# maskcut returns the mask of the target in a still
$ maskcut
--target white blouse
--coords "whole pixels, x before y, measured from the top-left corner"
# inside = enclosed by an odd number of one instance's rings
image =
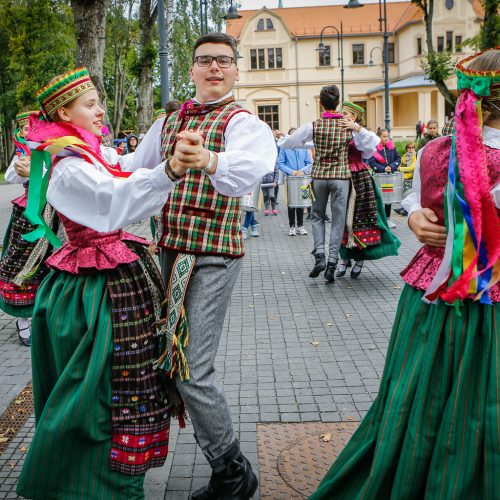
[[[212,184],[216,191],[225,196],[239,197],[250,191],[265,174],[273,172],[277,156],[277,150],[271,130],[267,124],[254,115],[242,112],[235,115],[227,125],[224,135],[225,151],[217,153],[218,159],[217,167],[214,174],[209,176]],[[146,168],[152,168],[162,160],[161,135],[164,119],[160,118],[154,123],[145,136],[134,153],[133,164]],[[216,102],[224,99],[232,94],[228,94]]]
[[[28,178],[19,176],[16,172],[15,167],[19,159],[20,158],[16,155],[15,154],[5,174],[5,180],[10,183],[13,184],[22,184],[30,179]]]
[[[152,169],[138,169],[128,178],[116,178],[103,167],[93,165],[78,157],[69,156],[61,159],[53,170],[47,192],[47,200],[55,209],[73,221],[101,232],[106,232],[125,227],[135,222],[159,213],[175,185],[166,175],[163,162]],[[123,170],[131,170],[135,166],[131,155],[120,157],[113,148],[101,146],[101,154],[110,164],[123,163]]]
[[[414,172],[412,184],[412,193],[407,196],[401,203],[402,207],[408,212],[408,217],[415,211],[421,209],[421,189],[420,166],[420,160],[422,152],[425,148],[424,146],[417,154],[417,159]],[[492,127],[484,126],[483,129],[483,144],[495,149],[500,149],[500,130]],[[496,207],[500,209],[500,182],[491,191]]]

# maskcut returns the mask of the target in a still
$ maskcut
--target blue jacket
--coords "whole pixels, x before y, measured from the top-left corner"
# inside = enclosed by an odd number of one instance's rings
[[[305,149],[287,150],[280,148],[277,163],[279,169],[287,175],[292,175],[292,171],[302,171],[306,174],[309,174],[311,170],[312,162],[311,156],[309,150]]]
[[[394,172],[398,169],[401,163],[401,158],[397,150],[389,140],[386,146],[377,145],[377,150],[372,157],[371,157],[365,161],[371,167],[378,173],[384,173],[387,166],[391,166],[391,171]]]

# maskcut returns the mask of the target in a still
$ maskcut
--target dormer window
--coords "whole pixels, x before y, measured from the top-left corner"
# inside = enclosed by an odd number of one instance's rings
[[[275,29],[272,20],[269,18],[263,19],[265,18],[261,18],[258,20],[257,29],[258,31],[271,30]]]

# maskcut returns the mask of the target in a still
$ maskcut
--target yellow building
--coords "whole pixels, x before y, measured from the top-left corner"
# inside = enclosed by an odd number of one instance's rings
[[[368,4],[358,9],[345,9],[342,5],[292,8],[282,8],[239,11],[242,19],[227,21],[227,32],[238,41],[240,79],[235,88],[236,97],[246,108],[258,115],[272,127],[285,131],[317,118],[320,112],[319,93],[323,85],[334,84],[341,88],[340,51],[342,46],[345,98],[365,108],[367,126],[373,130],[384,125],[384,84],[382,54],[383,39],[379,24],[379,4]],[[432,81],[427,80],[421,68],[421,59],[426,50],[425,26],[422,11],[408,1],[387,3],[387,14],[389,38],[389,69],[391,128],[393,137],[413,137],[417,120],[437,119],[441,127],[450,111]],[[479,0],[435,0],[433,30],[435,51],[449,50],[457,60],[472,52],[469,47],[460,47],[463,41],[476,35],[479,31],[482,20],[482,11]],[[325,52],[317,51],[322,29]],[[342,45],[334,28],[343,31]],[[457,88],[453,78],[447,83],[450,89]]]

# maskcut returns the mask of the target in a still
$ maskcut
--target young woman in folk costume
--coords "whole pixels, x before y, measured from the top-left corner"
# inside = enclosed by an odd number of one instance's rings
[[[35,434],[24,464],[17,490],[20,495],[33,499],[142,499],[144,474],[151,467],[162,466],[167,453],[170,414],[163,379],[154,366],[159,354],[159,336],[155,325],[164,293],[161,277],[144,241],[119,229],[159,212],[176,182],[186,172],[178,167],[175,173],[165,162],[150,170],[139,169],[131,175],[131,157],[119,157],[114,149],[101,146],[103,110],[98,95],[86,69],[78,68],[54,79],[37,94],[44,114],[30,121],[29,143],[32,148],[30,184],[26,215],[37,228],[36,232],[54,242],[55,236],[40,216],[48,179],[47,199],[57,212],[68,239],[45,263],[52,269],[39,288],[32,323],[33,386],[36,424]],[[58,156],[51,167],[50,154]],[[120,159],[123,169],[114,164]],[[49,168],[45,177],[43,163]]]
[[[406,499],[497,498],[500,490],[500,367],[500,317],[500,261],[500,89],[500,50],[493,49],[470,57],[457,65],[459,95],[454,135],[433,140],[423,150],[415,171],[414,184],[415,193],[403,201],[409,214],[409,225],[424,245],[402,274],[406,284],[401,296],[391,337],[379,394],[356,432],[310,499]]]
[[[376,134],[364,129],[359,123],[363,117],[364,109],[350,102],[344,102],[342,106],[342,113],[345,118],[345,122],[358,136],[358,145],[352,140],[349,145],[348,155],[352,178],[352,186],[348,204],[344,237],[340,251],[341,261],[335,277],[343,277],[351,264],[351,259],[356,260],[350,274],[353,279],[358,278],[362,271],[364,260],[374,260],[387,256],[396,255],[400,244],[399,240],[388,230],[388,224],[383,203],[377,187],[364,160],[372,155],[380,141]]]
[[[11,218],[5,235],[0,262],[0,308],[9,315],[16,317],[16,328],[19,340],[25,346],[30,346],[30,328],[29,319],[32,315],[37,290],[40,283],[47,272],[47,268],[42,264],[52,248],[45,238],[38,241],[27,241],[21,236],[35,229],[23,215],[26,205],[31,152],[26,143],[25,138],[28,132],[28,120],[31,112],[22,112],[15,117],[18,127],[14,133],[15,155],[6,172],[5,179],[10,183],[24,185],[26,193],[12,200],[13,208]],[[54,212],[48,205],[45,215],[47,221],[52,227],[55,223]]]

